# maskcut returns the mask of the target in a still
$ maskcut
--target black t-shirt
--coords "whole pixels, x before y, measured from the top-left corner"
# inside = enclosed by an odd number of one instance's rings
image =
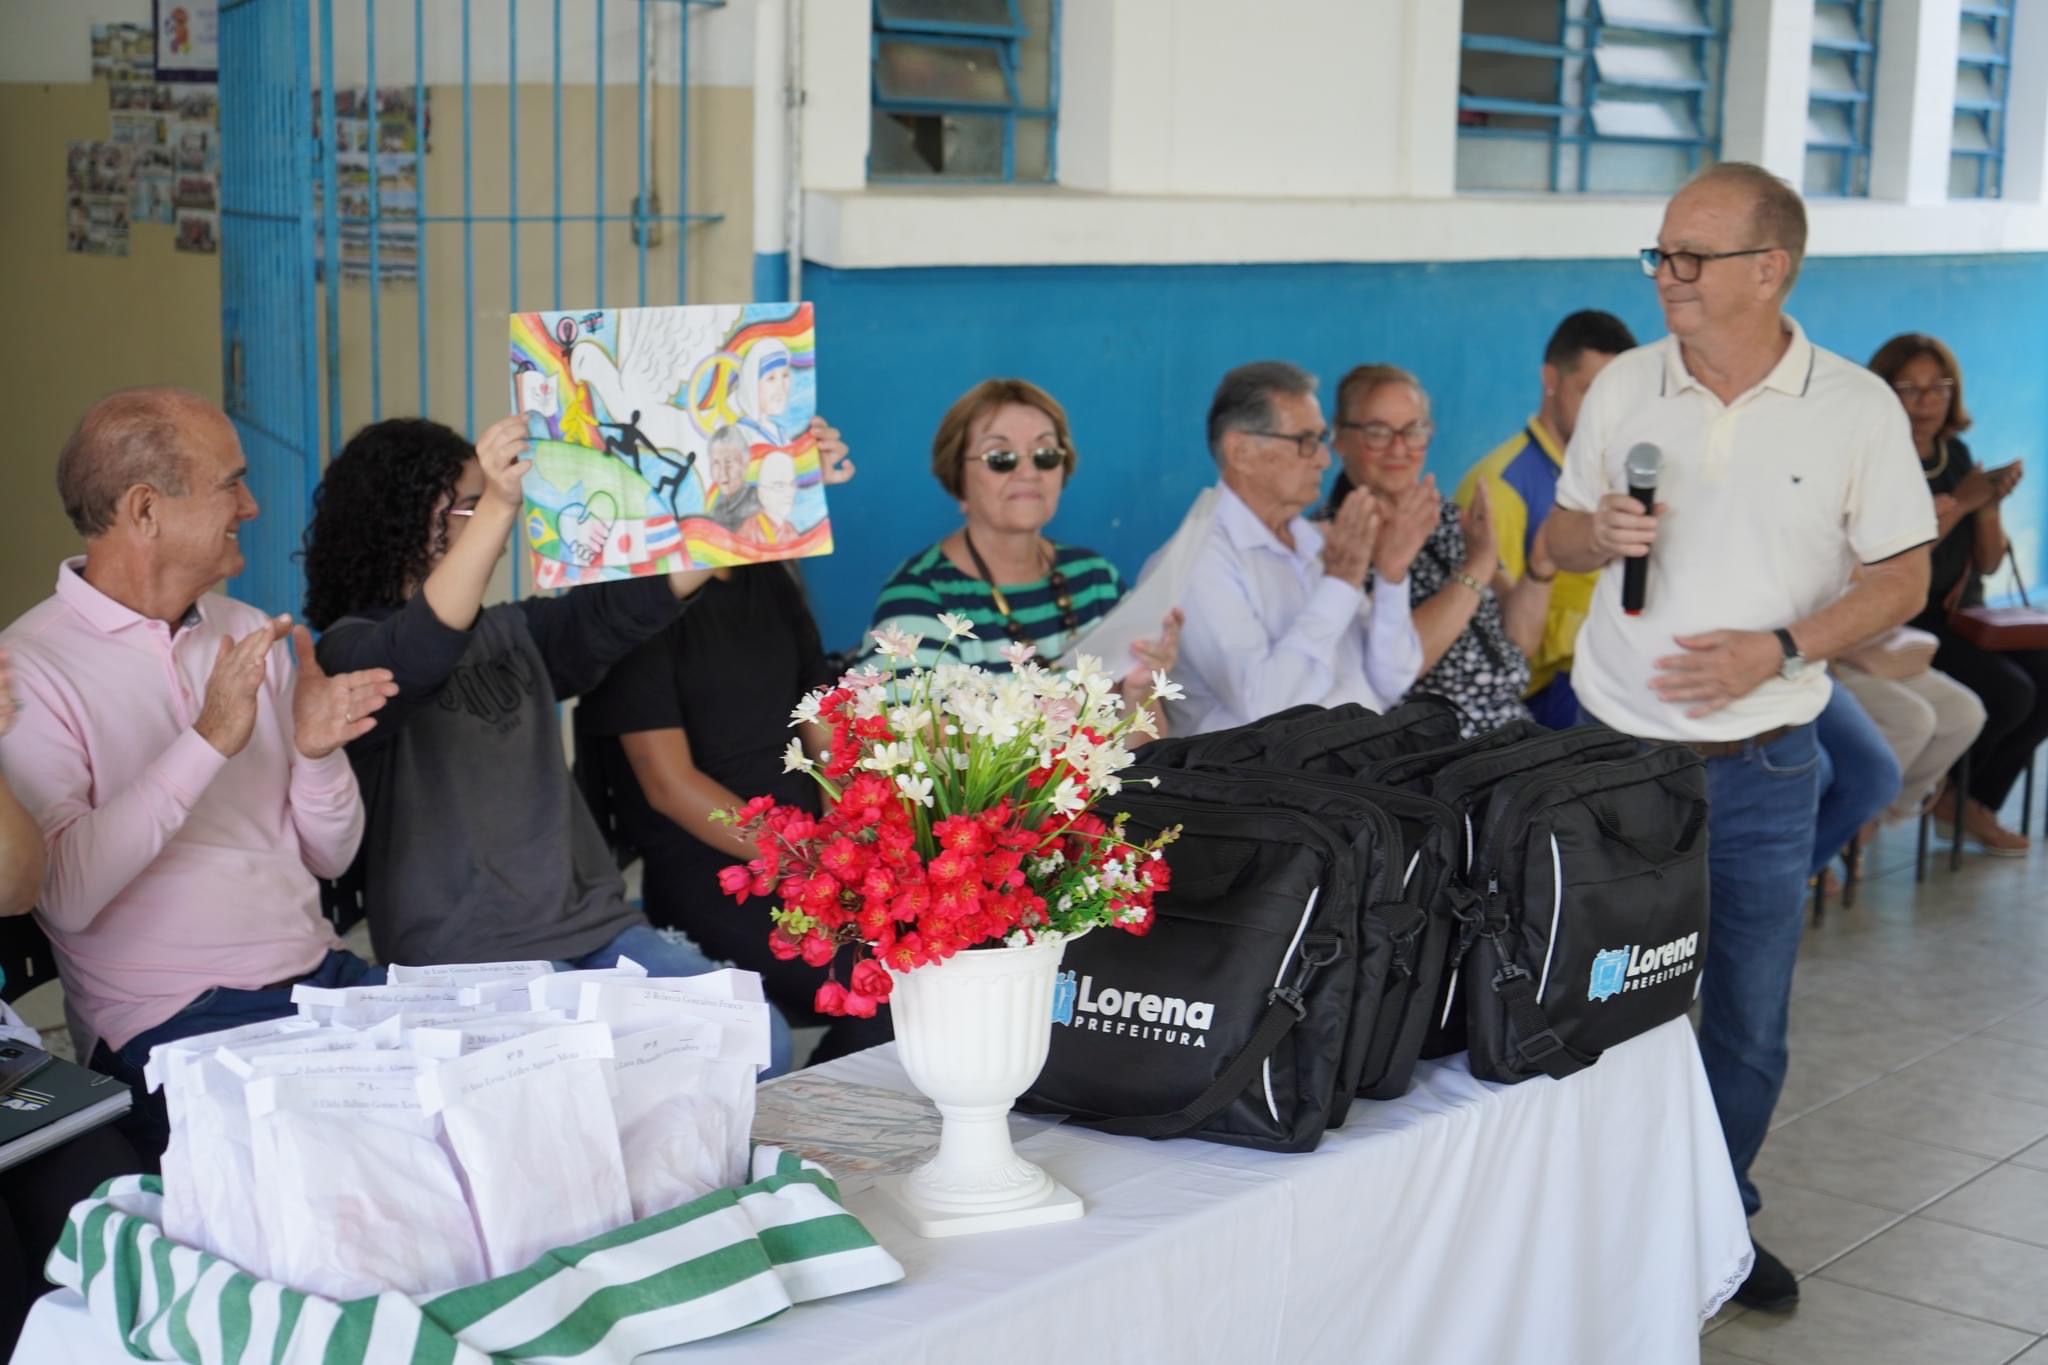
[[[820,635],[795,574],[783,563],[736,567],[728,579],[711,579],[676,623],[615,664],[603,682],[585,696],[577,711],[578,757],[594,805],[603,795],[618,841],[644,854],[701,854],[720,865],[732,860],[695,839],[647,805],[617,736],[667,728],[685,731],[694,765],[744,800],[763,794],[818,809],[815,780],[803,773],[784,773],[783,753],[793,734],[789,714],[805,693],[830,681]]]
[[[1922,629],[1935,629],[1947,621],[1949,595],[1976,562],[1976,517],[1966,514],[1932,550],[1929,594],[1925,608],[1911,624]],[[1946,438],[1946,462],[1942,458],[1939,443],[1934,464],[1927,466],[1929,496],[1950,494],[1974,467],[1969,450],[1960,439]],[[1981,581],[1971,582],[1959,605],[1980,605],[1983,600]]]

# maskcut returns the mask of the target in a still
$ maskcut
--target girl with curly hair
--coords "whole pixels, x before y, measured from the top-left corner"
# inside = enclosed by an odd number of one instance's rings
[[[515,415],[489,427],[475,447],[444,425],[416,418],[382,421],[359,431],[327,469],[305,538],[306,618],[321,633],[317,655],[330,669],[352,659],[391,669],[399,689],[372,732],[348,747],[367,809],[361,868],[373,947],[379,961],[421,964],[541,958],[576,967],[603,967],[627,955],[656,975],[690,975],[715,968],[681,937],[659,933],[627,901],[617,865],[564,763],[555,704],[596,687],[613,663],[670,625],[710,575],[691,570],[484,607],[481,600],[522,508],[521,481],[532,462],[525,420]],[[775,1020],[775,1070],[789,1063],[788,1028]]]

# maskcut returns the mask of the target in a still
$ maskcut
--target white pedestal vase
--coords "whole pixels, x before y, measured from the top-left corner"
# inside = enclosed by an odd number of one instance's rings
[[[1048,1052],[1053,988],[1065,941],[1018,947],[974,949],[894,977],[890,1002],[900,1060],[914,1085],[936,1105],[944,1119],[939,1152],[931,1161],[908,1175],[883,1179],[876,1187],[899,1217],[921,1237],[940,1237],[1062,1221],[1083,1216],[1082,1201],[1035,1164],[1016,1155],[1009,1136],[1008,1115],[1014,1101],[1040,1073]]]

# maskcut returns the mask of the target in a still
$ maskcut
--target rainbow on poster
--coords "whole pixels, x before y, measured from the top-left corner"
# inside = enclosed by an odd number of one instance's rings
[[[511,317],[511,395],[536,440],[534,469],[527,475],[523,535],[538,587],[549,588],[696,567],[732,565],[829,554],[833,543],[822,474],[810,422],[816,411],[816,346],[811,304],[785,303],[522,313]]]

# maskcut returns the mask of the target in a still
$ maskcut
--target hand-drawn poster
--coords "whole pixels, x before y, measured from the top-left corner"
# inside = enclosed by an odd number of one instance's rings
[[[160,80],[217,83],[219,60],[217,0],[154,0],[155,61]]]
[[[682,568],[732,565],[829,554],[832,539],[819,456],[809,424],[817,406],[812,305],[780,303],[515,314],[510,322],[513,399],[538,438],[526,488],[524,534],[539,588],[627,578]]]

